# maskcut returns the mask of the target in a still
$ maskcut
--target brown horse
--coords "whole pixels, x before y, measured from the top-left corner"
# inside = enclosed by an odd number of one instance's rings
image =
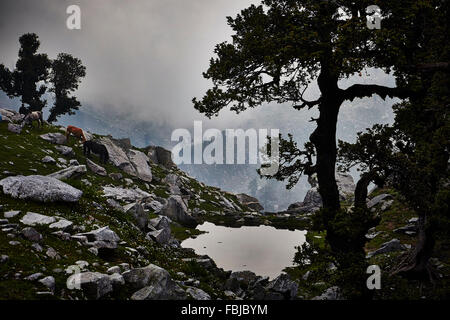
[[[32,126],[33,121],[38,121],[38,128],[42,127],[44,122],[43,119],[43,113],[40,111],[33,111],[35,112],[31,112],[26,115],[22,123],[22,127],[26,125],[28,125]]]
[[[67,141],[69,139],[69,135],[71,134],[78,138],[81,138],[83,142],[86,142],[86,138],[82,129],[72,126],[69,125],[66,130],[66,137]]]

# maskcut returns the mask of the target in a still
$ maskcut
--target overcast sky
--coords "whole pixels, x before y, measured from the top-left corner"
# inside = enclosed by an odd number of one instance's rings
[[[1,62],[13,69],[15,64],[19,47],[18,38],[26,32],[36,32],[41,40],[40,52],[48,53],[52,59],[60,52],[66,52],[80,58],[87,68],[87,75],[76,94],[82,103],[97,108],[107,108],[127,110],[137,119],[143,120],[168,122],[173,126],[191,124],[194,119],[206,119],[192,107],[191,99],[195,96],[200,97],[210,85],[201,75],[207,69],[215,44],[230,39],[231,31],[226,22],[226,16],[234,16],[252,3],[259,3],[259,0],[137,0],[79,1],[43,0],[38,1],[10,0],[0,0],[0,50]],[[66,28],[66,8],[72,4],[80,5],[82,20],[82,30],[70,30]],[[223,122],[235,121],[236,116],[224,112],[219,119]],[[252,115],[247,113],[244,118]]]

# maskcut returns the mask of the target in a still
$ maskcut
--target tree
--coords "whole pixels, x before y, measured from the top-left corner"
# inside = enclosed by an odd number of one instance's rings
[[[22,105],[27,104],[29,110],[33,111],[37,110],[41,110],[46,106],[46,101],[40,97],[48,90],[45,84],[47,79],[50,65],[50,61],[46,54],[37,54],[40,44],[37,34],[32,33],[28,33],[21,36],[19,39],[20,44],[19,57],[14,71],[8,70],[4,65],[0,65],[0,75],[1,89],[7,93],[11,97],[21,97]]]
[[[292,174],[317,173],[320,194],[323,202],[323,223],[327,233],[327,240],[336,256],[341,258],[341,268],[345,268],[347,255],[354,253],[355,247],[348,234],[339,230],[339,218],[347,219],[341,209],[335,176],[336,156],[336,128],[339,110],[343,102],[374,95],[405,98],[411,93],[406,88],[366,84],[355,84],[345,89],[339,88],[339,80],[353,75],[369,67],[379,67],[389,72],[392,65],[383,52],[385,45],[378,42],[378,30],[368,30],[365,14],[366,7],[378,1],[264,0],[260,6],[252,5],[233,18],[228,17],[228,23],[233,30],[232,43],[225,42],[217,45],[215,49],[216,58],[211,59],[209,69],[204,73],[204,77],[213,81],[213,85],[201,100],[193,99],[195,108],[210,117],[218,114],[221,109],[228,107],[238,113],[248,108],[271,102],[284,103],[289,101],[296,110],[317,107],[320,114],[318,119],[313,119],[318,125],[309,138],[314,150],[309,147],[281,169]],[[304,95],[309,86],[316,81],[321,95],[315,100],[306,100]],[[363,259],[362,247],[357,250],[358,259]]]
[[[54,122],[59,116],[67,113],[70,115],[74,114],[73,110],[77,110],[81,104],[75,97],[70,97],[69,94],[77,89],[81,80],[86,74],[86,68],[82,64],[81,60],[72,56],[72,55],[65,53],[59,53],[57,59],[52,61],[52,68],[50,78],[53,86],[50,90],[55,94],[55,101],[53,106],[50,110],[50,114],[48,120],[50,122]]]
[[[443,230],[448,233],[449,220],[448,213],[448,205],[450,198],[448,187],[449,180],[450,116],[449,89],[450,55],[448,15],[450,14],[450,3],[443,1],[433,1],[418,4],[411,1],[408,18],[403,24],[397,24],[397,32],[386,30],[379,39],[392,44],[384,54],[384,59],[389,59],[396,67],[396,78],[407,86],[415,88],[416,94],[409,99],[395,106],[395,124],[391,127],[378,126],[359,136],[355,144],[340,143],[340,153],[348,167],[354,164],[362,165],[363,175],[371,176],[378,185],[387,181],[403,195],[410,207],[416,211],[419,217],[419,236],[416,246],[402,258],[398,265],[393,268],[392,274],[403,274],[409,277],[422,279],[427,278],[433,279],[433,273],[428,261],[433,251],[436,235]],[[398,32],[409,36],[398,38]]]

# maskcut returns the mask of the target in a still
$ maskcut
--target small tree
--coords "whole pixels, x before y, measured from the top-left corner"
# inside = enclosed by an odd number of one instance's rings
[[[57,59],[52,61],[52,68],[50,76],[50,80],[54,86],[50,89],[55,95],[55,101],[53,106],[50,110],[50,114],[48,118],[48,122],[54,122],[60,115],[67,114],[71,115],[75,112],[72,110],[77,110],[81,104],[75,97],[68,96],[79,87],[78,86],[82,79],[86,74],[86,68],[82,64],[81,60],[72,56],[72,55],[65,53],[59,53]]]
[[[37,34],[32,33],[28,33],[21,36],[19,39],[20,44],[19,57],[14,71],[8,70],[4,65],[0,65],[0,77],[1,89],[11,97],[21,97],[22,106],[27,105],[30,111],[42,110],[46,104],[45,99],[41,99],[42,95],[46,92],[47,88],[45,84],[48,76],[49,68],[51,63],[46,54],[37,54],[40,44]]]

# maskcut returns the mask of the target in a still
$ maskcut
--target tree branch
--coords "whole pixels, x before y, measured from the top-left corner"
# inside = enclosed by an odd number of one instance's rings
[[[343,90],[343,95],[344,99],[352,101],[356,98],[360,98],[369,97],[375,94],[379,96],[384,99],[387,97],[395,98],[393,97],[404,98],[408,98],[413,92],[409,90],[401,88],[392,88],[384,86],[376,85],[370,85],[356,84],[351,86],[345,90]]]

